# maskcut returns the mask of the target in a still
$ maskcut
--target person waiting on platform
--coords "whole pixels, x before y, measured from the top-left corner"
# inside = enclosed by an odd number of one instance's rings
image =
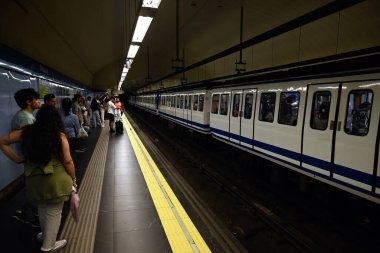
[[[85,152],[86,150],[83,146],[83,142],[82,138],[77,138],[78,133],[81,126],[79,120],[77,116],[71,112],[72,104],[72,103],[71,99],[67,97],[62,100],[62,107],[63,115],[62,117],[64,125],[64,130],[69,141],[70,146],[71,150],[74,150],[74,152],[79,153]]]
[[[35,123],[18,130],[12,131],[6,134],[0,138],[0,148],[6,156],[17,163],[25,163],[25,184],[27,197],[30,201],[38,206],[38,212],[42,232],[37,235],[37,240],[42,241],[41,251],[45,252],[50,252],[58,250],[66,246],[67,240],[56,241],[61,219],[61,215],[64,202],[68,200],[71,194],[72,190],[76,191],[76,181],[74,164],[70,152],[69,144],[65,134],[61,116],[57,110],[51,106],[43,106],[37,113]],[[13,148],[11,144],[21,142],[23,157],[18,155]]]
[[[113,97],[111,97],[107,104],[107,115],[109,120],[109,124],[110,132],[113,133],[115,132],[114,128],[115,118],[115,109],[116,107],[114,103],[115,102],[115,98]]]
[[[25,88],[27,89],[22,89],[16,92],[14,96],[16,102],[20,109],[13,117],[11,123],[11,130],[17,130],[22,128],[35,122],[35,118],[33,114],[34,111],[40,108],[40,96],[38,92],[31,88]],[[21,222],[25,224],[29,223],[33,227],[39,227],[39,223],[36,217],[37,209],[35,205],[31,204],[25,196],[23,201],[25,201],[22,205],[21,209],[17,210],[12,217]],[[17,154],[21,156],[22,154],[21,143],[16,143],[15,147]]]
[[[95,127],[99,126],[100,127],[102,125],[99,111],[100,111],[100,102],[95,98],[93,98],[91,102],[91,103],[92,119],[93,127],[97,128]]]
[[[115,98],[115,121],[120,121],[123,114],[123,105],[120,101],[119,98]]]
[[[46,94],[44,97],[44,105],[56,106],[56,98],[54,94],[49,93],[50,94]]]

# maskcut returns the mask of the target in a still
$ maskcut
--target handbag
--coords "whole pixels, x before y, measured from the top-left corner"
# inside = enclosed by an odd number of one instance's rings
[[[70,207],[71,213],[75,223],[78,224],[80,220],[80,199],[77,193],[76,192],[72,192],[71,197],[71,202]]]
[[[79,129],[77,136],[77,138],[84,138],[88,137],[88,135],[84,128],[83,127],[82,125]]]

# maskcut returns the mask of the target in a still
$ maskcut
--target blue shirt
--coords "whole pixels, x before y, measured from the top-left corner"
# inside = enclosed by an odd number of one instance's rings
[[[70,112],[70,114],[68,115],[63,115],[64,129],[66,134],[68,138],[76,138],[78,132],[80,127],[78,116]]]

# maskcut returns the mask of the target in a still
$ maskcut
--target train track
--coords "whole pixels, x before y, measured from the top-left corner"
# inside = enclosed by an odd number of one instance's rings
[[[145,127],[149,127],[149,132],[153,133],[150,138],[144,137],[143,139],[151,148],[153,143],[155,144],[159,143],[160,147],[165,144],[171,147],[183,160],[185,164],[192,164],[193,169],[195,166],[202,175],[213,187],[217,187],[224,194],[228,194],[240,207],[250,214],[249,219],[255,220],[255,228],[259,227],[262,231],[265,223],[265,231],[271,230],[275,235],[273,245],[277,244],[284,249],[283,252],[318,252],[310,239],[305,236],[288,222],[284,220],[273,212],[266,205],[250,194],[248,194],[231,180],[231,178],[227,178],[210,164],[216,158],[211,158],[211,161],[207,162],[194,154],[194,150],[198,150],[199,153],[208,152],[207,147],[203,146],[199,151],[200,146],[194,148],[191,143],[186,143],[186,149],[181,145],[170,137],[165,133],[161,132],[157,126],[153,128],[151,123],[147,122],[144,117],[138,117],[138,120],[143,123]],[[176,170],[166,162],[166,158],[161,153],[162,149],[156,147],[151,150],[171,176],[174,176]],[[228,244],[226,252],[243,252],[241,248],[237,251],[236,245],[232,246]],[[238,234],[236,226],[229,234]],[[195,208],[201,208],[205,204],[195,204]],[[194,196],[194,191],[189,195]]]

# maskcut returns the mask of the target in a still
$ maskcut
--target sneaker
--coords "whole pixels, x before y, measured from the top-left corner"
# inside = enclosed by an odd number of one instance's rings
[[[22,211],[18,210],[17,210],[15,215],[12,216],[12,217],[21,222],[25,224],[26,224],[30,223],[26,215]]]
[[[55,252],[63,248],[67,245],[67,242],[64,238],[63,240],[57,241],[56,240],[54,248],[49,252]]]
[[[39,219],[35,219],[31,222],[31,226],[34,228],[39,228],[40,226]]]
[[[57,241],[56,240],[55,245],[51,250],[46,251],[41,248],[41,251],[44,252],[56,252],[63,248],[67,245],[67,241],[65,240],[59,240],[61,241]]]
[[[36,239],[38,243],[43,243],[43,236],[42,232],[40,232],[36,235]]]

